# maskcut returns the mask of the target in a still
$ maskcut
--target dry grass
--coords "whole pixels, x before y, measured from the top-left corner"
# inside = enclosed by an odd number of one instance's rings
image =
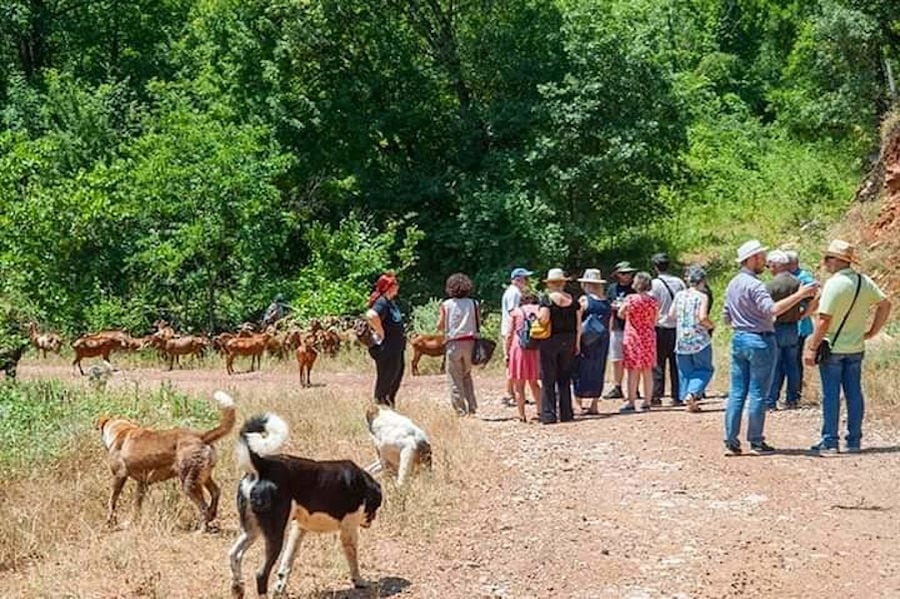
[[[234,434],[220,442],[215,478],[223,490],[219,519],[223,532],[209,536],[194,532],[196,512],[171,481],[152,486],[141,518],[125,530],[107,531],[103,523],[110,481],[98,433],[83,427],[70,449],[51,464],[37,462],[8,474],[0,498],[0,597],[111,597],[115,596],[200,597],[226,596],[229,580],[226,553],[238,530],[233,496],[239,476],[233,458]],[[391,482],[382,480],[386,500],[372,529],[362,533],[361,558],[364,575],[373,577],[377,552],[422,550],[446,524],[457,518],[483,481],[495,478],[497,465],[481,459],[485,449],[477,435],[444,404],[437,405],[433,398],[444,389],[433,377],[403,398],[403,411],[430,433],[435,455],[434,473],[415,479],[409,487],[399,491]],[[295,391],[286,376],[272,375],[279,381],[245,384],[231,390],[239,409],[239,424],[248,415],[264,411],[277,411],[292,428],[286,451],[316,459],[349,458],[364,466],[374,460],[374,451],[364,424],[363,412],[371,380],[356,376],[352,382],[304,391]],[[346,586],[346,566],[337,541],[329,535],[304,541],[290,588],[308,593]],[[120,520],[129,519],[134,482],[129,482],[120,502]],[[259,565],[261,543],[252,549],[244,565],[245,577]],[[199,402],[207,402],[212,387],[190,393]],[[40,443],[40,438],[22,439],[22,443]]]

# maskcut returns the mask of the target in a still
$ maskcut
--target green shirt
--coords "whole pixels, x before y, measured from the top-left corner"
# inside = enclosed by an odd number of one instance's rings
[[[851,268],[846,268],[834,274],[824,285],[820,300],[819,313],[832,316],[826,337],[832,345],[832,352],[839,354],[861,353],[865,350],[864,339],[870,307],[885,299],[885,294],[869,277],[858,273]],[[834,336],[852,303],[856,290],[858,277],[862,277],[859,294],[835,344]]]

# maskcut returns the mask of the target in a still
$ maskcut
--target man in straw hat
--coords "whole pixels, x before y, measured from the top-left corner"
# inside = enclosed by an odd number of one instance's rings
[[[821,440],[809,450],[816,455],[831,455],[838,453],[840,407],[840,392],[842,387],[847,405],[847,421],[846,452],[853,453],[860,452],[864,411],[864,400],[861,387],[861,369],[866,341],[879,333],[890,314],[891,303],[871,278],[855,270],[852,265],[857,263],[855,246],[843,240],[833,240],[824,254],[823,263],[827,271],[833,274],[823,287],[814,330],[804,354],[804,361],[809,366],[813,366],[821,343],[829,343],[832,353],[819,363],[823,397],[822,405],[823,419]],[[867,326],[868,315],[872,305],[877,308],[871,325]]]
[[[617,315],[617,311],[626,296],[635,293],[632,285],[637,269],[632,267],[628,261],[623,261],[616,264],[613,274],[614,283],[609,287],[607,295],[610,299],[613,312],[611,324],[608,358],[613,367],[614,386],[604,397],[608,399],[622,399],[626,396],[622,391],[622,384],[624,377],[624,331],[625,321]]]
[[[816,285],[804,285],[791,295],[775,302],[758,277],[766,268],[766,248],[757,240],[749,240],[737,250],[737,261],[742,267],[727,287],[723,312],[724,320],[734,331],[731,348],[731,381],[725,416],[725,439],[726,455],[740,455],[742,451],[739,438],[743,409],[749,393],[747,437],[751,453],[759,455],[773,453],[775,449],[767,444],[764,437],[765,403],[772,384],[776,351],[774,331],[774,318],[786,312],[802,300],[815,294]]]

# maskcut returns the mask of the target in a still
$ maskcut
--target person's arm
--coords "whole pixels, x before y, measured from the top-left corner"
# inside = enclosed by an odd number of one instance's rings
[[[579,306],[576,311],[576,331],[575,352],[574,350],[575,355],[579,355],[581,346],[582,324],[582,318],[583,310],[579,301]]]
[[[701,298],[701,302],[699,312],[700,319],[699,324],[708,330],[714,329],[715,325],[709,317],[709,300],[707,295],[703,294]]]
[[[542,325],[546,325],[550,320],[550,311],[549,304],[552,300],[550,294],[546,298],[546,303],[542,300],[538,313],[538,320]]]
[[[627,296],[621,300],[617,313],[618,317],[622,319],[626,318],[628,303],[628,297],[632,296]]]
[[[803,361],[808,366],[815,366],[815,359],[819,346],[822,342],[830,326],[831,321],[833,317],[831,314],[819,313],[816,319],[814,331],[807,342],[803,355]]]
[[[443,303],[439,307],[439,314],[437,323],[436,328],[438,333],[444,333],[446,321],[445,310]]]
[[[508,361],[511,348],[516,334],[517,324],[517,317],[520,312],[524,315],[520,308],[510,311],[510,322],[509,329],[504,338],[505,354]]]
[[[864,340],[870,340],[880,332],[889,316],[892,306],[890,300],[884,297],[876,306],[876,313],[874,318],[872,324],[864,336]]]
[[[812,297],[815,295],[818,286],[812,283],[807,285],[801,285],[799,289],[794,293],[774,303],[772,310],[774,316],[779,316],[790,310],[796,304],[804,299]]]
[[[385,334],[381,318],[377,311],[370,308],[366,313],[367,322],[374,332],[376,344],[380,344],[384,339]]]

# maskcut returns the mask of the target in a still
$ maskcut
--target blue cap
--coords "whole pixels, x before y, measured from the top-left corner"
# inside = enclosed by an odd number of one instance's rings
[[[510,276],[510,280],[522,277],[529,277],[534,273],[531,271],[529,271],[524,268],[519,267],[513,269]]]

